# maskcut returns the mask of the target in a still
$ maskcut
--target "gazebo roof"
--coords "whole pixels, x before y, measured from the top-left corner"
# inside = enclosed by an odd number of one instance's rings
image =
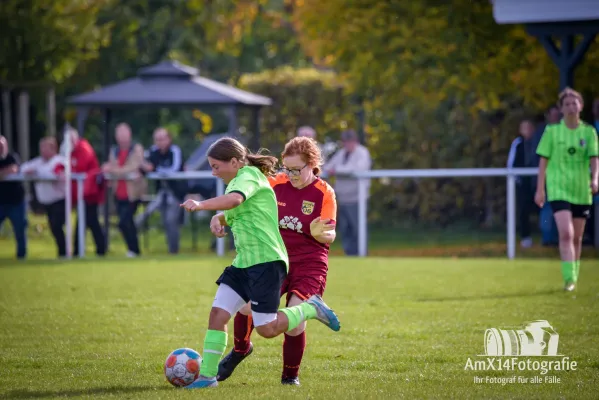
[[[539,23],[548,23],[578,21],[582,21],[599,20],[599,1],[593,0],[546,0],[542,1],[538,0],[492,0],[494,17],[496,22],[500,24]]]
[[[166,61],[158,64],[140,69],[137,76],[103,87],[91,92],[73,96],[68,98],[68,103],[77,106],[93,106],[106,108],[128,106],[181,106],[214,105],[220,106],[233,105],[256,107],[272,105],[272,100],[270,98],[251,93],[223,83],[200,76],[198,69],[172,61]]]

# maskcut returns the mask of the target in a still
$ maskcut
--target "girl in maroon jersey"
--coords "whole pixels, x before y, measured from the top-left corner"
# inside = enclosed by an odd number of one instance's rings
[[[284,168],[276,177],[270,179],[278,204],[279,228],[289,256],[290,263],[288,275],[281,289],[281,295],[286,294],[286,305],[291,306],[299,304],[314,294],[323,295],[327,279],[329,245],[335,240],[336,198],[333,190],[320,176],[322,161],[320,150],[316,141],[307,137],[296,137],[287,143],[281,157]],[[253,327],[251,314],[247,306],[234,317],[234,349],[220,362],[217,379],[222,381],[228,378],[240,362],[252,353],[253,347],[250,338]],[[305,322],[293,330],[286,333],[283,345],[283,365],[282,384],[299,385],[298,374],[306,343]]]

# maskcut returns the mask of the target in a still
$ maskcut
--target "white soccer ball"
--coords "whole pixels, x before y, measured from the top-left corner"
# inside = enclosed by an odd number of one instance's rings
[[[165,362],[164,369],[165,376],[168,382],[177,387],[183,387],[188,385],[198,378],[202,358],[200,354],[194,350],[189,348],[179,348],[170,353]]]

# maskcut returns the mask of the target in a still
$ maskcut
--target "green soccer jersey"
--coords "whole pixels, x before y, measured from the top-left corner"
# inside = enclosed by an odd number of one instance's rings
[[[240,169],[235,177],[227,186],[226,193],[236,192],[242,195],[245,199],[238,207],[224,212],[225,218],[233,233],[237,254],[232,265],[238,268],[245,268],[262,263],[280,260],[288,264],[288,255],[279,230],[278,217],[278,208],[274,191],[264,174],[257,167],[247,166]]]
[[[593,127],[581,121],[577,129],[569,129],[563,120],[558,124],[547,125],[537,149],[537,154],[548,159],[546,174],[547,201],[555,201],[559,200],[581,205],[592,205],[592,195],[590,185],[590,158],[599,156],[597,133]]]

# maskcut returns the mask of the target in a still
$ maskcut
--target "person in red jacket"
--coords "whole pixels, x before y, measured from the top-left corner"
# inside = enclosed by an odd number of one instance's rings
[[[71,162],[72,173],[86,173],[87,177],[84,183],[85,220],[86,228],[90,229],[95,243],[97,255],[102,256],[106,254],[106,242],[103,230],[99,221],[98,210],[98,206],[104,202],[106,186],[96,154],[90,143],[85,139],[80,137],[76,129],[71,128],[67,131],[70,136],[72,145]],[[73,180],[72,187],[72,201],[73,207],[76,207],[77,201],[77,183]],[[74,255],[78,255],[78,235],[75,228],[74,243]],[[78,226],[78,220],[74,226]]]

